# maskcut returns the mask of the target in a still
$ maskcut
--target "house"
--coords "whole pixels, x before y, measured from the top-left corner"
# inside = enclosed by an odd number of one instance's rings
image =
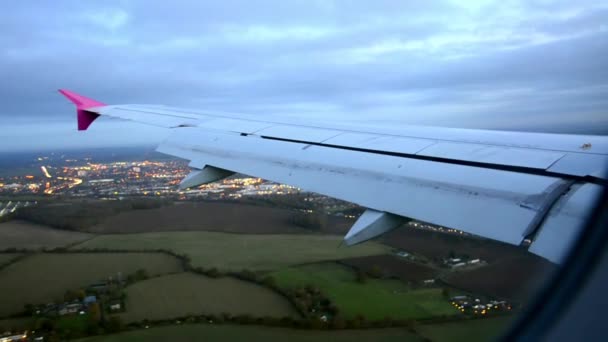
[[[97,302],[97,300],[96,296],[92,295],[84,298],[83,303],[87,307]]]
[[[59,307],[58,312],[59,315],[61,316],[65,315],[78,313],[83,308],[82,304],[78,303],[72,303],[70,304],[65,304]]]
[[[108,307],[110,311],[119,311],[123,309],[122,304],[120,300],[113,300],[108,303]]]
[[[59,309],[58,305],[57,305],[53,303],[48,303],[50,304],[47,304],[39,310],[41,312],[36,314],[51,316],[49,315],[57,315],[58,313],[58,309]]]

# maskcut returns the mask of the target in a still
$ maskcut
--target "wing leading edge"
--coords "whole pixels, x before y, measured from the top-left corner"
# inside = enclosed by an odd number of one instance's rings
[[[62,89],[63,94],[77,105],[79,124],[82,116],[84,130],[98,116],[109,116],[169,128],[174,132],[158,147],[158,151],[189,160],[193,172],[181,183],[180,188],[196,186],[226,177],[236,172],[264,178],[355,203],[369,209],[355,224],[345,238],[347,245],[363,242],[398,226],[405,217],[454,228],[484,237],[516,245],[526,245],[529,250],[554,262],[560,262],[567,252],[570,243],[578,234],[606,183],[606,167],[608,160],[608,139],[604,137],[454,129],[406,126],[399,130],[300,122],[291,123],[283,120],[262,120],[235,114],[196,111],[160,106],[138,105],[106,105]]]

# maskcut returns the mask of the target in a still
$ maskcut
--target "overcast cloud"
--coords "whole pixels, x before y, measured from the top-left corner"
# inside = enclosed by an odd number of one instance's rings
[[[67,88],[107,103],[151,103],[248,113],[259,116],[274,115],[367,122],[371,124],[402,123],[461,127],[580,132],[608,134],[608,6],[598,1],[327,1],[221,1],[216,3],[197,1],[22,1],[3,4],[0,13],[0,150],[32,149],[159,142],[159,129],[138,128],[130,123],[101,120],[90,134],[75,133],[74,110],[55,90]]]

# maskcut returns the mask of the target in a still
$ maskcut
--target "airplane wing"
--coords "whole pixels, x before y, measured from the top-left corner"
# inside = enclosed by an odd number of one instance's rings
[[[337,125],[275,119],[267,120],[234,114],[200,111],[149,105],[107,105],[66,90],[59,90],[77,106],[78,129],[85,130],[99,115],[124,119],[167,128],[173,131],[167,140],[160,144],[157,151],[189,160],[192,171],[180,184],[181,188],[192,187],[221,179],[237,172],[295,186],[299,188],[355,203],[368,209],[356,222],[345,237],[345,243],[351,245],[371,239],[396,227],[408,218],[457,229],[479,236],[521,246],[556,263],[564,258],[571,243],[577,236],[607,183],[608,137],[600,136],[531,133],[410,126],[387,128],[375,128],[352,125]]]

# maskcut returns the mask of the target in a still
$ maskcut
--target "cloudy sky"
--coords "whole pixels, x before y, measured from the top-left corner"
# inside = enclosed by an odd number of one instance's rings
[[[392,125],[398,123],[480,128],[608,134],[608,6],[599,1],[329,1],[215,1],[114,1],[22,1],[1,5],[0,19],[0,151],[112,145],[152,144],[161,140],[162,131],[114,120],[99,120],[88,133],[76,132],[73,107],[55,91],[65,87],[109,104],[130,103],[150,103],[247,113],[256,116],[274,115]]]

